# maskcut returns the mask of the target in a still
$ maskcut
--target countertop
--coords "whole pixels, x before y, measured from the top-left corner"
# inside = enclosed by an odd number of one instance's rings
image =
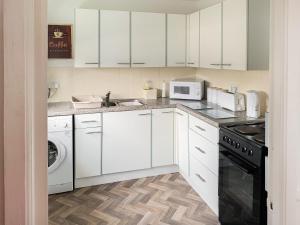
[[[213,126],[218,127],[222,124],[228,123],[232,123],[242,121],[260,121],[265,118],[258,119],[248,118],[245,111],[243,112],[234,112],[236,118],[224,119],[215,119],[206,115],[198,110],[194,110],[174,101],[167,98],[160,98],[156,100],[145,100],[139,99],[145,105],[139,106],[116,106],[107,108],[105,107],[94,109],[74,109],[72,102],[58,102],[48,103],[48,117],[59,116],[73,115],[84,114],[98,113],[115,112],[127,111],[140,110],[144,110],[168,108],[177,108],[188,113],[193,116],[202,120],[208,123]],[[220,109],[220,107],[216,105],[210,105],[215,109]],[[202,101],[200,102],[206,104],[206,101]]]

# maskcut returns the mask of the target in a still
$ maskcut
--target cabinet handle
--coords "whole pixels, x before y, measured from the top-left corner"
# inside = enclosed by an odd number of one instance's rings
[[[212,66],[220,66],[222,64],[209,64]]]
[[[98,65],[100,63],[96,62],[87,62],[84,64],[89,65]]]
[[[206,154],[206,152],[200,148],[196,146],[195,145],[195,149],[196,149],[202,153],[202,154]]]
[[[169,114],[174,112],[172,111],[168,111],[170,112],[161,112],[164,114]]]
[[[133,63],[131,64],[138,65],[143,65],[147,63],[140,62],[136,62],[138,63]]]
[[[195,64],[196,63],[190,62],[187,63],[191,65]]]
[[[177,65],[184,65],[186,63],[184,62],[176,62]]]
[[[116,63],[119,65],[130,65],[130,63]]]
[[[100,121],[94,120],[90,120],[88,121],[81,121],[81,123],[95,123]]]
[[[99,131],[95,131],[91,132],[86,132],[86,134],[101,134],[103,132]]]
[[[150,113],[146,113],[142,114],[139,114],[139,116],[148,116],[152,114]]]
[[[175,113],[181,116],[182,116],[184,115],[178,112]]]
[[[232,64],[222,64],[222,66],[232,66]]]
[[[206,183],[206,181],[201,175],[197,174],[196,175],[202,182]]]
[[[195,126],[195,127],[204,132],[207,131],[205,129],[199,126]]]

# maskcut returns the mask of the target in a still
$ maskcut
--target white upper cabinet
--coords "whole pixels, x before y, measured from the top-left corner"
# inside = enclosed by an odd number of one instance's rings
[[[100,13],[100,67],[130,67],[130,12],[120,11],[113,11],[101,10]]]
[[[222,5],[218,4],[205,9],[200,11],[200,67],[205,68],[221,69],[222,59],[221,55],[222,53]]]
[[[99,67],[99,11],[91,9],[76,9],[75,14],[75,64],[74,62],[75,67],[91,68],[95,68]]]
[[[185,67],[186,65],[186,37],[187,23],[187,19],[186,15],[176,14],[168,14],[167,19],[167,66],[170,67]]]
[[[199,11],[192,14],[188,15],[188,19],[187,42],[187,66],[192,67],[199,67],[199,59],[200,49],[199,47],[200,43],[199,38],[200,40],[200,13]]]
[[[131,27],[132,31],[131,35],[132,57],[132,67],[166,67],[166,14],[154,13],[132,12],[132,23]]]
[[[240,70],[247,70],[247,29],[248,7],[248,0],[224,0],[223,3],[223,69]]]

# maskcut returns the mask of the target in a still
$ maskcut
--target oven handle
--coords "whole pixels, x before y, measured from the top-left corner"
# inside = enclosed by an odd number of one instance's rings
[[[248,174],[253,174],[254,170],[258,169],[257,168],[249,165],[243,162],[236,157],[234,155],[227,151],[220,151],[220,153],[224,155],[227,158],[236,166],[241,170]]]

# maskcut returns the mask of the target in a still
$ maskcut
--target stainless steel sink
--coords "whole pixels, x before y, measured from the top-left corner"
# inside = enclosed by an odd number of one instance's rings
[[[122,106],[143,106],[144,104],[138,100],[134,99],[132,100],[119,100],[117,103],[117,105]]]

